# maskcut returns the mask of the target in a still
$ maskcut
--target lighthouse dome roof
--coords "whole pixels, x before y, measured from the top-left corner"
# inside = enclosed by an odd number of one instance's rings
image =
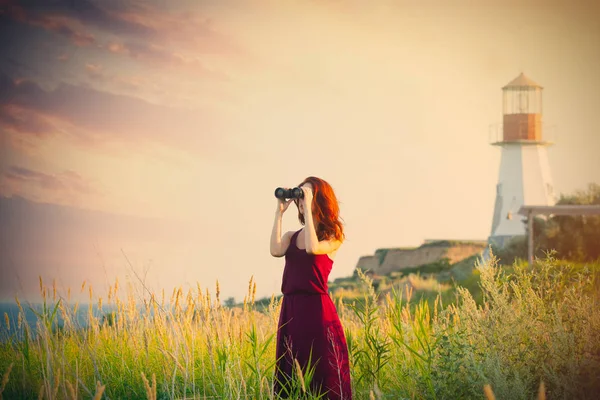
[[[502,88],[504,89],[515,88],[542,88],[542,86],[541,86],[522,73],[506,85]]]

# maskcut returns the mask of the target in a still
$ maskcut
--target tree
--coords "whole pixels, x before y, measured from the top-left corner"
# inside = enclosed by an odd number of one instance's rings
[[[557,252],[557,256],[575,261],[592,261],[600,259],[600,216],[554,216],[549,220],[547,225],[540,235],[540,240],[546,248],[554,248]],[[589,184],[587,191],[579,191],[572,195],[568,196],[562,196],[556,204],[573,205],[600,205],[600,185],[596,184]]]
[[[235,301],[234,297],[230,297],[226,299],[224,303],[225,306],[230,308],[234,306],[235,305]]]
[[[568,216],[556,215],[547,219],[539,218],[534,218],[534,240],[535,246],[534,253],[535,257],[543,257],[545,252],[549,250],[556,250],[555,257],[580,262],[600,260],[600,216]],[[502,264],[509,265],[513,264],[516,259],[527,259],[527,237],[514,237],[503,249],[495,248],[491,249],[500,260]],[[558,205],[600,205],[600,184],[588,184],[588,189],[584,191],[578,191],[571,195],[562,195],[557,202]]]

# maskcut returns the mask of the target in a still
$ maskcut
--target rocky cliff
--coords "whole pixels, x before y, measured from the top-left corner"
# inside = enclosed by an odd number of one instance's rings
[[[450,264],[454,264],[472,256],[483,252],[487,245],[485,241],[461,241],[431,240],[416,248],[400,248],[378,249],[374,255],[364,256],[359,258],[356,268],[378,275],[384,275],[407,268],[417,267],[445,260]]]

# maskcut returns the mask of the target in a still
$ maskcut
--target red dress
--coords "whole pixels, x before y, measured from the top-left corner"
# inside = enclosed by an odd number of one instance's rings
[[[274,393],[282,397],[286,398],[285,386],[286,380],[295,373],[294,357],[298,360],[304,374],[312,347],[311,367],[315,368],[311,385],[313,389],[320,388],[322,394],[327,392],[325,399],[350,400],[352,396],[347,345],[343,329],[334,304],[329,296],[327,282],[333,263],[327,254],[318,255],[308,254],[305,249],[298,248],[296,242],[299,230],[293,235],[285,257],[285,264],[282,281],[282,290],[283,296],[277,334],[276,357],[277,361],[275,370]]]

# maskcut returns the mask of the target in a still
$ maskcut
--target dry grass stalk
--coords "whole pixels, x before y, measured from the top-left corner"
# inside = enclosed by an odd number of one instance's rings
[[[105,389],[105,385],[101,385],[101,384],[98,380],[97,384],[97,388],[96,393],[93,399],[94,400],[100,400]]]
[[[379,398],[383,398],[384,396],[377,383],[375,381],[373,389],[378,399]]]
[[[11,363],[8,368],[6,372],[4,373],[0,387],[0,400],[2,399],[2,395],[9,380],[9,376],[13,367],[13,364],[15,363]]]
[[[157,396],[156,389],[156,378],[155,374],[152,374],[152,383],[151,387],[144,373],[142,371],[141,375],[143,380],[147,395],[149,400],[156,400]]]
[[[299,363],[297,359],[295,358],[294,357],[295,368],[296,366],[296,371],[298,375],[301,384],[302,392],[305,393],[306,393],[306,389],[305,387],[303,374]]]
[[[56,371],[56,373],[54,381],[54,389],[52,397],[53,399],[57,398],[60,382],[60,369]]]
[[[540,400],[546,400],[546,394],[545,385],[543,381],[541,381],[540,384],[538,392],[538,396],[537,399]]]
[[[484,388],[484,393],[486,397],[486,400],[495,400],[495,396],[490,385],[489,384],[485,384],[483,390]]]
[[[76,399],[78,398],[76,389],[73,386],[69,381],[66,381],[66,386],[72,399]]]

